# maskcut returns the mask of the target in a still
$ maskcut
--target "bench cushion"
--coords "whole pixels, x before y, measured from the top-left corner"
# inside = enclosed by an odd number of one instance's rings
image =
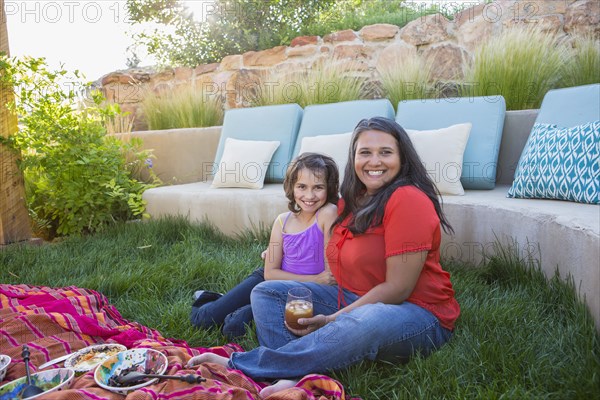
[[[439,129],[457,124],[470,122],[472,127],[463,158],[463,166],[461,180],[464,189],[493,189],[495,185],[497,163],[505,115],[505,102],[503,96],[493,97],[471,97],[421,100],[401,101],[398,105],[396,120],[404,129],[425,130]]]
[[[434,130],[426,130],[424,131],[407,129],[406,131],[429,176],[436,186],[440,194],[457,195],[464,195],[464,191],[460,181],[465,147],[470,133],[471,127],[470,123],[456,124],[446,128]]]
[[[600,84],[587,85],[558,89],[548,91],[544,97],[535,123],[554,124],[560,127],[571,127],[598,120],[600,119]]]
[[[263,186],[267,170],[274,153],[281,143],[277,141],[240,140],[231,138],[227,138],[222,156],[219,163],[219,167],[213,179],[211,188],[224,188],[233,187],[257,189],[261,189]]]
[[[544,198],[582,202],[595,204],[599,202],[599,189],[598,143],[600,112],[600,84],[594,84],[551,90],[547,92],[544,98],[534,126],[523,149],[517,168],[514,181],[508,193],[508,197]]]
[[[346,132],[352,132],[359,121],[363,119],[378,116],[394,119],[394,113],[393,107],[390,101],[386,99],[377,99],[375,100],[359,100],[327,104],[315,105],[310,105],[305,108],[293,155],[297,156],[300,150],[303,137],[348,133]]]
[[[508,193],[508,197],[523,198],[554,199],[596,204],[600,203],[600,167],[599,163],[600,121],[596,121],[568,128],[562,128],[549,124],[535,124],[519,162],[515,175],[514,181]]]
[[[266,106],[228,110],[225,114],[221,135],[215,158],[215,173],[222,157],[226,139],[230,138],[242,140],[271,141],[279,141],[280,145],[274,153],[266,174],[265,182],[282,182],[294,147],[303,112],[301,107],[296,104],[286,104],[282,105]]]

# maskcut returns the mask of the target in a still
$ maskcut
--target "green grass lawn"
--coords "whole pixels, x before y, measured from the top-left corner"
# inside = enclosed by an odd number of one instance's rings
[[[427,359],[416,358],[406,365],[396,366],[390,364],[366,362],[332,376],[342,382],[351,395],[369,399],[586,399],[595,397],[600,391],[600,337],[586,308],[576,300],[573,287],[556,278],[548,283],[540,272],[529,270],[509,256],[491,260],[485,267],[475,268],[447,263],[462,311],[452,341]],[[117,225],[93,236],[69,239],[41,246],[11,245],[0,250],[0,282],[5,283],[42,285],[55,287],[72,285],[93,289],[104,293],[126,318],[158,330],[166,337],[185,339],[190,345],[206,347],[221,345],[227,342],[217,329],[205,331],[193,329],[188,319],[193,291],[203,287],[225,292],[261,264],[260,253],[269,238],[264,234],[254,236],[249,234],[235,240],[222,237],[207,227],[193,226],[179,219],[151,222]],[[239,342],[246,350],[256,345],[255,335],[249,334]]]

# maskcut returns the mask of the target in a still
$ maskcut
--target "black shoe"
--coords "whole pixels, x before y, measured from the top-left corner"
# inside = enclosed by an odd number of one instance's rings
[[[194,300],[193,307],[199,307],[209,302],[211,302],[216,300],[223,296],[221,293],[214,292],[206,290],[199,290],[194,293]]]

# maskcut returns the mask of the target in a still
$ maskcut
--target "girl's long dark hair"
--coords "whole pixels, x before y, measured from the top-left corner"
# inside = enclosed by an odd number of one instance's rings
[[[341,196],[345,203],[342,213],[338,216],[333,225],[334,226],[342,222],[349,215],[353,215],[348,224],[348,229],[355,234],[363,233],[370,227],[380,225],[383,220],[384,210],[388,200],[396,189],[403,186],[412,185],[416,187],[426,194],[432,202],[444,231],[448,233],[454,233],[453,229],[446,218],[441,206],[438,190],[426,171],[410,139],[404,129],[397,123],[390,119],[382,117],[361,120],[354,130],[349,151],[348,161],[345,171],[344,180],[341,186]],[[358,202],[366,193],[366,187],[358,178],[355,171],[355,157],[358,138],[363,132],[373,130],[387,133],[394,137],[398,146],[401,165],[398,175],[387,185],[370,198],[366,204]]]

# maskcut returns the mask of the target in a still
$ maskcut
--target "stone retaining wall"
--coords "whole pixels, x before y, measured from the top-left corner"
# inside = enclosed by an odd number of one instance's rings
[[[195,68],[180,67],[156,72],[150,68],[125,70],[109,73],[100,79],[99,85],[109,100],[119,103],[123,109],[135,116],[134,130],[147,129],[140,103],[146,93],[192,85],[207,94],[218,94],[223,96],[225,109],[249,106],[249,100],[257,85],[261,85],[265,77],[276,80],[277,75],[307,68],[322,60],[354,60],[352,73],[366,77],[377,86],[379,77],[378,68],[398,58],[421,56],[433,65],[432,80],[446,82],[462,78],[463,64],[469,62],[477,45],[493,35],[515,26],[533,25],[564,35],[566,40],[572,34],[591,33],[600,38],[600,2],[596,0],[499,0],[486,4],[479,4],[457,13],[451,21],[441,14],[428,15],[410,22],[402,28],[387,24],[378,24],[363,27],[360,31],[344,30],[324,36],[305,36],[294,38],[289,46],[280,46],[258,52],[252,51],[242,54],[226,56],[218,63],[200,65]]]

